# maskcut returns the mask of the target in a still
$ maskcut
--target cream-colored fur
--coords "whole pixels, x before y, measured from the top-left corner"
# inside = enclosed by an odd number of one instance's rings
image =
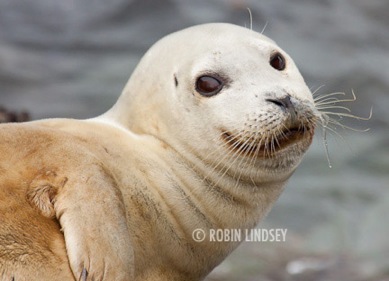
[[[254,227],[269,210],[282,191],[286,182],[297,166],[312,140],[316,112],[311,94],[290,57],[268,38],[251,30],[227,24],[209,24],[194,27],[172,34],[161,40],[148,51],[136,69],[115,106],[104,115],[88,120],[54,119],[0,126],[0,274],[1,280],[102,280],[201,280],[237,246],[239,242],[197,242],[192,239],[192,232],[199,228],[206,230],[224,228],[246,229]],[[225,78],[226,83],[220,93],[211,97],[202,97],[195,88],[197,76],[209,73],[216,73]],[[282,135],[276,135],[290,125],[293,121],[308,130],[283,146],[279,142]],[[274,52],[282,53],[288,65],[283,72],[269,66],[269,59]],[[269,101],[279,99],[288,94],[295,108],[293,114]],[[266,144],[264,153],[250,154],[246,146],[259,147]],[[223,138],[223,132],[234,134],[233,145]]]

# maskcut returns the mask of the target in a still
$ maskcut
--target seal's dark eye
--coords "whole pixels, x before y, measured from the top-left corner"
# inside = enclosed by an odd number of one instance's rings
[[[197,79],[196,84],[196,89],[202,96],[209,97],[215,95],[222,89],[223,85],[223,83],[218,79],[212,76],[204,75],[206,76],[201,76]]]
[[[281,54],[277,52],[271,57],[270,61],[270,65],[275,69],[281,71],[285,69],[286,65],[286,63],[284,58]]]

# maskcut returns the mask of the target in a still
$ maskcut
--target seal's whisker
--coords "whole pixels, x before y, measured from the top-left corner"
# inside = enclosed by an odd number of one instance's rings
[[[341,117],[346,117],[359,120],[367,121],[371,119],[372,115],[372,109],[371,109],[368,117],[364,117],[358,116],[351,114],[339,112],[324,111],[320,111],[320,108],[317,109],[321,112],[320,113],[328,116],[331,115]]]
[[[234,146],[234,141],[236,144],[236,136],[233,136],[229,139],[224,143],[223,143],[219,146],[213,151],[207,155],[204,159],[206,161],[213,156],[218,153],[222,150],[224,150],[232,143],[233,143],[232,146]],[[218,141],[223,138],[223,134],[228,133],[223,131],[220,135],[216,137],[213,141]],[[229,153],[226,155],[224,156],[228,156],[230,155]]]
[[[221,178],[225,178],[224,177],[234,164],[240,157],[243,152],[244,154],[244,148],[247,144],[249,142],[250,138],[246,140],[243,144],[244,145],[240,145],[239,140],[236,136],[237,141],[233,144],[237,146],[239,146],[238,147],[234,154],[232,155],[233,159],[228,167],[226,167],[221,177],[220,176],[216,182],[214,182],[214,186],[217,186],[220,181]],[[235,173],[233,177],[234,179],[235,175]]]
[[[269,156],[267,157],[271,157],[271,153],[269,151],[269,146],[270,140],[269,142],[270,136],[271,135],[267,135],[265,136],[264,151],[264,157]]]
[[[239,173],[237,177],[235,178],[235,176],[238,172],[237,170],[234,174],[233,179],[234,180],[235,180],[235,184],[234,184],[233,188],[235,191],[238,187],[240,182],[240,177],[241,179],[242,172],[240,172]],[[242,158],[238,166],[240,166],[243,160],[243,158]]]
[[[251,142],[255,141],[255,137],[256,136],[252,135],[243,143],[240,143],[239,146],[240,146],[239,149],[240,151],[238,155],[237,153],[237,157],[242,156],[242,154],[243,153],[244,153],[243,155],[246,156],[250,153],[250,149],[252,146]]]
[[[268,152],[269,157],[271,157],[273,152],[273,147],[274,143],[272,142],[273,138],[273,134],[269,134],[267,138],[268,140],[267,146]]]
[[[259,133],[257,132],[255,132],[254,139],[255,139],[255,143],[252,143],[251,145],[256,148],[252,150],[252,155],[254,156],[250,159],[249,166],[253,166],[255,162],[255,160],[257,156],[256,150],[259,148],[254,146],[256,145],[254,144],[259,144],[257,143],[258,141]],[[247,153],[246,154],[247,156]]]
[[[230,152],[224,155],[217,164],[213,165],[213,166],[210,172],[206,177],[207,178],[210,174],[211,173],[215,172],[221,163],[223,163],[226,158],[230,157],[231,159],[236,159],[238,158],[239,150],[240,150],[239,146],[240,144],[239,139],[241,136],[241,134],[236,135],[238,136],[233,136],[224,144],[221,147],[227,148],[228,146],[232,146],[233,149],[231,153]],[[224,168],[225,170],[223,174],[223,176],[225,175],[232,166],[235,161],[236,160],[233,160],[231,164],[227,167]],[[222,137],[225,132],[223,132],[220,136]],[[223,171],[223,168],[222,169],[221,171]],[[217,184],[218,182],[214,183]],[[229,151],[228,148],[227,151]]]
[[[273,137],[273,134],[269,134],[266,139],[266,149],[265,149],[267,153],[268,157],[270,157],[270,159],[273,155],[272,145],[271,141]]]
[[[212,174],[216,172],[217,173],[218,173],[217,170],[220,165],[228,158],[234,158],[234,156],[235,152],[229,152],[225,154],[224,155],[217,163],[216,161],[213,163],[211,165],[212,168],[209,171],[204,177],[204,181],[205,180]],[[225,169],[227,170],[231,167],[223,167],[222,166],[221,170],[222,172],[224,168]]]
[[[285,132],[286,130],[289,131],[289,128],[284,124],[282,124],[282,128],[279,128],[279,130],[278,134],[283,138],[287,137],[286,136]],[[303,122],[302,119],[301,122]]]
[[[357,129],[350,126],[345,125],[336,120],[332,119],[331,118],[328,122],[328,124],[332,124],[336,126],[341,127],[343,129],[347,129],[357,132],[366,132],[370,130],[370,128],[362,129]]]
[[[242,149],[240,154],[236,156],[238,157],[236,158],[241,158],[240,162],[238,166],[238,167],[240,167],[245,157],[246,157],[251,153],[250,149]],[[249,147],[253,147],[255,144],[255,136],[251,136],[247,141],[248,148]],[[237,178],[237,181],[236,186],[238,185],[240,177],[241,177],[242,172],[240,172]],[[234,174],[233,178],[235,179],[235,176],[236,174],[239,170],[240,169],[238,168]],[[253,160],[254,159],[251,159],[250,164],[251,165]],[[251,139],[252,139],[250,142],[248,141]],[[244,157],[241,157],[242,156]]]
[[[335,98],[323,99],[336,95],[341,95],[345,96],[347,94],[343,92],[339,92],[328,94],[329,95],[320,96],[314,99],[315,103],[317,108],[320,109],[320,106],[323,105],[331,104],[342,103],[353,102],[357,100],[356,96],[353,90],[351,91],[352,97],[353,98],[345,99],[339,99]],[[346,110],[351,111],[347,108],[343,108],[344,109],[348,109]]]
[[[331,167],[332,169],[332,166],[329,153],[327,137],[327,131],[328,127],[324,126],[322,128],[322,136],[323,144],[325,149],[327,161],[330,169]]]
[[[254,151],[254,153],[253,151],[255,157],[258,157],[260,152],[261,147],[262,145],[263,137],[262,135],[259,139],[259,142],[258,140],[257,145]]]
[[[316,101],[315,100],[315,105],[318,106],[329,104],[334,104],[348,102],[352,102],[356,100],[352,99],[341,99],[334,97],[330,97],[323,99]]]
[[[263,150],[262,148],[263,152],[262,157],[265,157],[266,156],[267,144],[267,135],[264,134],[261,138],[261,142],[263,142]]]
[[[274,155],[276,152],[277,147],[280,147],[280,144],[278,140],[279,137],[276,135],[273,135],[272,137],[274,143],[275,141],[275,146],[274,144],[272,154]]]
[[[252,153],[254,157],[252,157],[252,158],[249,164],[250,164],[250,167],[254,163],[256,158],[257,158],[259,154],[259,150],[261,149],[262,141],[262,136],[259,132],[255,132],[255,137],[254,135],[255,143],[252,144],[252,147],[255,149],[252,149]]]
[[[316,106],[317,109],[322,112],[322,110],[329,109],[339,109],[344,110],[348,112],[350,112],[352,111],[348,108],[344,106],[334,105],[330,106],[326,105],[325,106],[321,106],[321,104]],[[334,103],[329,103],[332,104]]]
[[[233,153],[232,153],[228,151],[222,158],[223,159],[217,158],[215,159],[220,161],[216,162],[218,161],[213,161],[209,164],[211,167],[204,176],[203,179],[204,181],[208,179],[213,173],[215,173],[220,164]],[[212,155],[210,154],[214,155],[224,147],[226,145],[223,145],[208,155],[207,160],[209,160],[209,157]]]
[[[271,149],[271,153],[274,154],[276,150],[276,146],[280,148],[281,146],[279,139],[280,137],[283,138],[285,137],[284,129],[287,129],[287,125],[286,127],[285,124],[282,124],[282,128],[277,128],[276,132],[271,135],[271,141],[272,145],[273,145]]]
[[[260,33],[263,34],[264,34],[265,31],[268,25],[268,21],[266,21],[264,26]]]
[[[317,94],[318,91],[326,85],[319,85],[321,86],[317,87],[317,89],[313,91],[310,89],[314,87],[312,87],[309,89],[311,90],[313,97],[316,93]]]
[[[322,127],[324,128],[322,129],[327,130],[332,133],[336,135],[341,138],[341,139],[345,141],[344,137],[338,132],[337,133],[336,128],[333,128],[327,124],[327,125]],[[332,123],[331,121],[330,123]]]
[[[258,150],[260,149],[261,145],[261,140],[262,142],[261,136],[259,132],[255,132],[252,143],[249,145],[253,148],[255,148],[254,150],[250,150],[246,151],[245,155],[244,155],[245,157],[249,155],[249,152],[252,153],[253,157],[251,157],[249,164],[249,166],[253,166],[255,162],[258,155]],[[255,186],[256,186],[255,180],[253,179],[251,175],[249,177],[254,187]],[[240,178],[243,171],[241,171],[239,177]],[[235,186],[237,187],[238,185],[238,181]],[[243,158],[242,157],[241,163],[243,162]],[[259,139],[259,143],[258,141]]]
[[[317,95],[312,98],[314,98],[314,102],[316,103],[320,101],[321,100],[331,97],[340,95],[344,96],[347,94],[343,92],[334,92],[332,93],[331,93],[323,95]]]
[[[278,147],[281,147],[281,145],[277,137],[274,136],[274,138],[275,142]],[[285,133],[281,130],[278,130],[277,134],[281,136],[282,138],[283,136],[282,135]]]
[[[321,105],[330,104],[335,104],[341,102],[341,100],[335,97],[328,97],[330,98],[323,99],[319,101],[316,101],[315,103],[316,107]]]
[[[273,135],[272,138],[273,149],[273,153],[275,153],[276,149],[276,145],[278,147],[280,147],[280,144],[277,136],[276,138],[276,135]],[[276,133],[281,134],[282,130],[278,130],[278,132]]]
[[[329,154],[327,138],[327,132],[332,133],[339,137],[344,141],[346,141],[342,136],[337,130],[337,128],[346,129],[359,132],[365,132],[370,129],[357,129],[347,125],[346,125],[340,121],[344,118],[366,121],[370,120],[372,116],[372,107],[368,117],[363,117],[355,115],[351,113],[351,109],[345,106],[339,104],[344,103],[353,102],[357,100],[356,95],[352,89],[350,98],[338,97],[347,95],[343,92],[330,93],[325,95],[321,95],[314,97],[314,101],[318,112],[318,117],[316,122],[322,127],[322,137],[328,163],[330,168],[332,167]]]
[[[238,136],[237,139],[235,143],[234,144],[233,149],[236,150],[232,155],[233,161],[232,160],[231,165],[229,165],[223,175],[225,175],[228,171],[233,165],[242,153],[244,152],[243,145],[241,146]],[[246,140],[245,144],[249,141],[247,140]]]
[[[356,101],[356,96],[353,90],[351,91],[352,97],[348,98],[340,99],[334,98],[334,96],[339,95],[347,95],[343,92],[330,93],[326,95],[320,96],[315,98],[316,108],[320,114],[319,119],[320,122],[323,127],[326,127],[330,124],[340,127],[344,129],[349,129],[355,131],[361,131],[363,132],[368,130],[361,130],[353,128],[349,126],[345,125],[339,121],[340,119],[345,118],[349,118],[353,119],[366,121],[371,119],[372,115],[372,107],[368,117],[363,117],[352,114],[350,109],[342,105],[336,105],[339,103],[343,103]],[[338,117],[339,120],[335,118]]]
[[[250,26],[250,28],[248,29],[253,30],[253,19],[251,9],[247,7],[248,8],[246,8],[249,14]]]

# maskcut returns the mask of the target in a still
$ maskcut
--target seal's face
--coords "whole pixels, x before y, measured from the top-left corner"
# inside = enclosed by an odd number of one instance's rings
[[[316,119],[313,98],[292,59],[272,41],[265,36],[242,27],[226,24],[209,24],[194,27],[175,33],[163,39],[150,50],[141,64],[150,64],[155,70],[155,53],[159,55],[159,72],[153,74],[153,79],[157,79],[152,88],[153,96],[149,96],[149,102],[155,98],[158,115],[153,121],[159,129],[151,133],[179,150],[191,151],[196,157],[217,165],[221,164],[251,171],[262,177],[271,174],[287,177],[295,169],[311,142]],[[146,71],[141,66],[143,77]]]
[[[191,140],[197,140],[196,145],[202,147],[204,153],[221,154],[228,158],[244,158],[251,164],[256,163],[264,168],[289,171],[294,169],[311,142],[313,134],[315,121],[314,106],[312,95],[291,58],[273,42],[260,34],[244,29],[225,32],[215,30],[214,38],[205,38],[201,44],[207,45],[205,50],[201,50],[197,56],[186,61],[186,66],[182,61],[175,74],[176,94],[183,107],[187,109],[184,114],[188,119],[186,127],[186,134],[192,134],[191,127],[200,128],[193,131],[205,131],[201,134],[194,134],[190,136]],[[235,161],[241,163],[246,160]],[[203,45],[198,48],[203,49]]]

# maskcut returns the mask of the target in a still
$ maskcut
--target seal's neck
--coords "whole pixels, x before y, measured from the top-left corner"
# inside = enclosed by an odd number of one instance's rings
[[[181,168],[174,171],[182,177],[186,174],[190,179],[183,184],[182,188],[191,193],[195,206],[202,206],[206,211],[208,220],[207,225],[218,228],[252,228],[265,216],[273,204],[279,197],[288,179],[270,182],[263,182],[259,179],[251,176],[235,163],[229,163],[214,161],[205,161],[192,154],[187,150],[190,153],[179,154],[177,166]]]

